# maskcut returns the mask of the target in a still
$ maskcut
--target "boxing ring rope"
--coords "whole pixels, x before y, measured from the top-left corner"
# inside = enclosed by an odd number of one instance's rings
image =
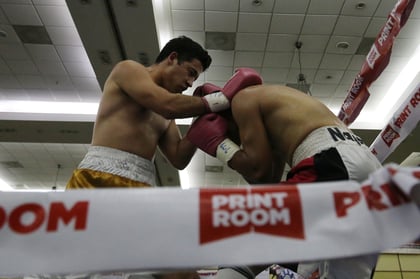
[[[386,23],[380,31],[365,60],[360,71],[353,82],[339,112],[338,117],[349,126],[355,120],[366,103],[370,95],[368,88],[381,74],[388,64],[391,56],[392,48],[395,38],[405,24],[415,4],[415,0],[403,0],[397,2],[395,6],[388,16]],[[420,83],[417,82],[410,94],[404,102],[399,107],[374,141],[370,147],[371,151],[376,155],[379,161],[383,162],[389,155],[417,126],[420,119],[420,109],[418,105],[420,102]]]
[[[345,257],[383,251],[412,241],[419,237],[420,227],[420,168],[400,167],[392,163],[374,173],[365,182],[343,181],[319,183],[249,186],[238,188],[204,188],[184,190],[176,188],[117,189],[103,190],[76,190],[64,192],[3,192],[0,196],[0,276],[19,276],[31,274],[65,274],[125,271],[142,271],[168,269],[184,269],[213,266],[220,264],[231,265],[278,263]]]
[[[388,64],[390,59],[393,45],[395,38],[399,33],[401,29],[405,24],[415,4],[415,0],[399,0],[396,4],[388,16],[385,24],[381,29],[364,61],[364,62],[360,71],[354,80],[339,112],[338,116],[346,125],[350,125],[355,120],[366,103],[370,95],[368,88],[381,74]]]

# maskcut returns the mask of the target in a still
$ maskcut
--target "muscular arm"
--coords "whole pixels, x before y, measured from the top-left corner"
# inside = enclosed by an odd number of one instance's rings
[[[173,120],[172,120],[163,136],[159,139],[159,147],[162,152],[165,156],[175,168],[179,169],[183,169],[188,165],[192,158],[197,148],[189,141],[184,138],[181,138],[181,134],[178,128]]]
[[[279,182],[277,181],[273,181],[273,158],[271,148],[260,111],[259,103],[254,98],[246,96],[246,93],[240,92],[233,100],[232,107],[232,111],[234,119],[238,126],[239,130],[242,147],[241,151],[236,152],[231,160],[228,162],[229,166],[238,172],[251,184]]]
[[[116,65],[106,83],[114,83],[138,103],[144,107],[154,111],[159,114],[168,119],[182,118],[200,115],[206,112],[206,107],[203,101],[199,97],[195,97],[179,94],[175,94],[171,93],[162,87],[158,86],[152,79],[146,68],[140,64],[134,61],[127,60],[121,62]]]

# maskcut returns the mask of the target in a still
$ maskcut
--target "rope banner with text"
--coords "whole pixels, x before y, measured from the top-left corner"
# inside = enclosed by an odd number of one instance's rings
[[[185,190],[173,187],[164,188],[76,190],[61,192],[0,192],[0,276],[14,277],[37,274],[70,274],[179,269],[225,265],[244,265],[318,260],[374,253],[401,246],[418,238],[420,233],[420,168],[401,167],[395,164],[389,164],[372,173],[362,184],[355,181],[338,181],[298,184],[282,184],[236,187],[196,188]]]

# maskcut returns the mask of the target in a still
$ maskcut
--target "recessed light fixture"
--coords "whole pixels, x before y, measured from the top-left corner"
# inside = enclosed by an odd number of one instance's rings
[[[362,2],[360,2],[356,4],[355,8],[358,9],[364,9],[366,7],[366,3]]]
[[[4,38],[8,36],[7,32],[3,30],[0,30],[0,37]]]
[[[348,42],[342,41],[344,42],[338,42],[336,45],[336,47],[341,49],[345,49],[349,48],[350,44]]]

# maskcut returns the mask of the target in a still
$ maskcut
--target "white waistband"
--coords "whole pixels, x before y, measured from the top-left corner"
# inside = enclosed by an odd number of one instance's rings
[[[125,177],[133,180],[155,185],[155,166],[151,161],[134,154],[116,149],[102,146],[90,146],[87,153],[77,168],[81,169],[82,168],[105,172]]]
[[[360,137],[355,135],[348,129],[336,126],[327,126],[316,129],[309,134],[295,150],[292,159],[292,167],[296,165],[304,159],[312,156],[324,150],[328,149],[332,147],[336,147],[340,144],[364,145],[363,141]]]

